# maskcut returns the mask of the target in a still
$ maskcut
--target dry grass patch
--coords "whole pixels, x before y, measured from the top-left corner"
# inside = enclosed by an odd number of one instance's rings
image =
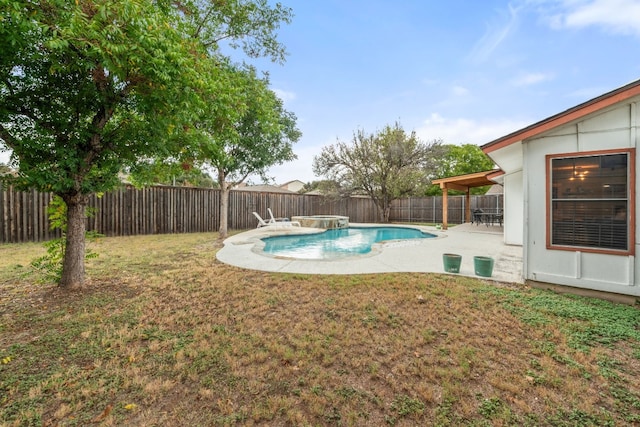
[[[0,271],[0,360],[0,418],[7,425],[225,425],[617,425],[640,421],[640,393],[637,374],[640,355],[637,328],[626,324],[640,321],[636,308],[547,293],[522,287],[501,286],[474,279],[433,274],[398,274],[323,276],[265,273],[238,269],[216,262],[215,253],[220,244],[212,234],[103,238],[95,249],[101,255],[87,265],[91,281],[84,292],[68,295],[53,286],[35,286],[19,274],[19,268],[6,261]],[[35,258],[38,246],[30,246]]]

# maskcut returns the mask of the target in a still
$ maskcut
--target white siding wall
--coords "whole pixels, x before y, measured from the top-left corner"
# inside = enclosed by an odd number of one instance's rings
[[[523,245],[523,215],[524,211],[523,206],[523,178],[522,170],[514,173],[504,176],[504,186],[505,190],[504,195],[504,240],[505,244],[514,245]]]
[[[635,272],[638,271],[637,257],[555,250],[546,250],[546,184],[545,155],[550,154],[567,153],[637,147],[636,125],[639,121],[637,105],[634,103],[622,105],[607,111],[589,117],[577,123],[565,126],[547,134],[542,137],[529,140],[524,143],[523,179],[525,202],[524,206],[525,212],[525,279],[639,296],[640,288]],[[640,241],[636,235],[636,242]]]

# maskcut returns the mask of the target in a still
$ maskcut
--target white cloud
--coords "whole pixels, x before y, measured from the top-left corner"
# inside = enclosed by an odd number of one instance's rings
[[[441,83],[440,82],[438,79],[430,78],[426,78],[422,79],[421,83],[426,86],[436,86]]]
[[[275,178],[276,184],[282,184],[294,180],[299,180],[305,183],[321,179],[314,176],[312,169],[313,157],[319,154],[323,146],[304,146],[296,144],[292,148],[299,159],[270,168],[267,175]],[[325,144],[328,145],[335,142],[335,139]]]
[[[510,81],[511,85],[519,87],[524,86],[528,86],[554,79],[552,74],[537,73],[528,73],[522,74],[515,78]]]
[[[457,85],[452,88],[452,92],[454,96],[461,97],[468,95],[471,92],[466,88],[461,86],[457,86]]]
[[[446,144],[471,144],[482,145],[500,137],[522,128],[533,122],[529,122],[506,119],[490,119],[482,120],[463,118],[446,118],[437,113],[432,113],[430,117],[425,120],[422,125],[416,129],[416,134],[424,141],[431,141],[435,139],[440,139]]]
[[[471,62],[485,62],[492,54],[514,30],[518,23],[518,13],[520,9],[509,4],[507,14],[503,13],[505,22],[502,22],[498,24],[488,25],[485,33],[474,47],[470,55]]]
[[[295,92],[287,91],[279,89],[273,89],[273,92],[285,103],[293,101],[297,98],[297,96]]]
[[[583,28],[591,26],[599,26],[612,33],[625,34],[632,34],[640,37],[640,3],[636,0],[593,0],[589,1],[581,0],[562,0],[559,6],[563,11],[550,17],[550,22],[553,27],[560,28]]]

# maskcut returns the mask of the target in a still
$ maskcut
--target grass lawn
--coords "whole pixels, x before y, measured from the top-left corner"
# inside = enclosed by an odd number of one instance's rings
[[[220,245],[215,234],[175,235],[105,238],[90,246],[100,255],[86,264],[90,283],[84,291],[70,294],[25,275],[30,261],[43,253],[42,244],[0,245],[0,426],[112,426],[317,425],[361,426],[466,425],[594,426],[640,424],[640,309],[599,300],[561,295],[520,286],[497,285],[483,280],[434,274],[395,274],[328,276],[265,273],[238,269],[216,262],[215,254]]]

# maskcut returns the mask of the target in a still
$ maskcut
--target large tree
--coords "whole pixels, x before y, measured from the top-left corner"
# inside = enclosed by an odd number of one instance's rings
[[[269,179],[266,175],[269,167],[296,159],[292,146],[302,136],[296,125],[296,118],[294,114],[284,109],[282,102],[273,91],[269,89],[268,78],[258,78],[252,68],[238,68],[236,71],[241,81],[238,86],[243,88],[241,114],[237,120],[229,121],[221,126],[219,122],[204,121],[201,125],[204,135],[197,148],[191,150],[198,161],[213,168],[217,174],[218,184],[221,190],[219,235],[222,239],[228,235],[228,224],[229,194],[231,188],[244,181],[251,175],[260,176],[266,183]]]
[[[495,166],[493,162],[477,145],[472,144],[454,145],[446,144],[442,146],[442,152],[434,170],[432,178],[435,179],[444,178],[492,170]],[[436,195],[441,195],[442,191],[439,186],[434,185],[427,189],[426,194],[431,196]],[[471,194],[483,194],[487,191],[487,187],[477,187],[471,189]]]
[[[227,1],[187,0],[178,2],[150,0],[0,0],[0,145],[12,149],[12,164],[20,170],[15,184],[55,193],[67,204],[67,240],[60,286],[71,288],[84,284],[84,260],[85,208],[90,194],[110,189],[118,184],[117,172],[141,159],[177,155],[197,131],[193,125],[205,116],[232,119],[236,116],[236,100],[230,95],[227,61],[219,50],[219,42],[241,43],[250,56],[268,55],[279,62],[283,59],[284,51],[273,33],[280,23],[289,21],[292,12],[278,4],[272,7],[266,0],[241,0]]]
[[[407,134],[398,122],[393,126],[388,125],[376,134],[369,134],[359,129],[353,136],[351,143],[340,142],[323,148],[320,155],[314,157],[313,166],[314,173],[339,184],[341,189],[348,194],[366,194],[373,200],[378,209],[380,222],[389,222],[391,202],[396,199],[423,191],[428,182],[428,178],[433,168],[440,149],[440,142],[425,143],[419,140],[414,132]]]

